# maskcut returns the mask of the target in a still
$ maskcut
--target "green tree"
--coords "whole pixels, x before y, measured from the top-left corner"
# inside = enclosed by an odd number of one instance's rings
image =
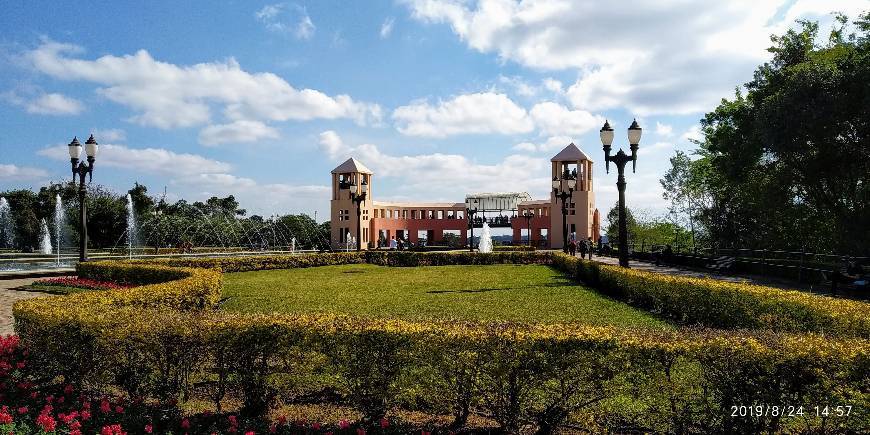
[[[607,221],[608,225],[606,230],[606,234],[611,245],[616,246],[619,240],[618,220],[619,212],[619,205],[617,201],[607,215]],[[633,215],[630,209],[626,206],[626,225],[629,243],[635,238],[634,236],[637,224]]]
[[[708,167],[706,160],[693,161],[687,154],[681,151],[676,151],[675,155],[670,158],[671,167],[660,180],[663,191],[663,198],[670,202],[668,213],[671,223],[676,226],[688,225],[692,245],[695,246],[704,237],[700,237],[696,228],[697,215],[702,210],[709,207],[710,201],[710,196],[705,188],[704,180]]]
[[[699,184],[710,199],[696,215],[713,242],[721,246],[738,245],[751,247],[826,250],[866,254],[870,248],[870,82],[869,14],[864,14],[854,23],[858,33],[847,34],[847,20],[842,16],[824,44],[818,43],[818,24],[800,21],[798,28],[772,38],[772,60],[759,67],[743,93],[738,91],[732,100],[725,99],[701,121],[703,139],[700,144],[698,165],[704,168]]]
[[[155,200],[147,194],[148,190],[146,186],[142,185],[135,181],[134,187],[127,191],[131,198],[136,216],[145,216],[154,212],[155,208]]]

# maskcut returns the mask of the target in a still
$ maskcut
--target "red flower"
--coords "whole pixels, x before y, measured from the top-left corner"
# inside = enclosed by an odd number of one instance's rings
[[[227,417],[231,426],[235,426],[234,427],[238,425],[237,418],[235,415],[230,415]]]
[[[69,431],[69,435],[82,435],[82,432],[80,430],[76,429]]]
[[[144,430],[147,433],[153,433],[153,426],[150,424],[146,424]]]
[[[184,430],[190,429],[190,421],[186,418],[184,418],[181,422],[181,428],[186,429]]]
[[[107,413],[111,412],[111,408],[110,404],[107,400],[103,399],[100,404],[100,409],[102,413]]]
[[[316,422],[312,424],[312,429],[316,430],[320,430],[321,428],[321,424],[318,422]]]
[[[8,424],[12,423],[13,419],[13,418],[7,411],[5,405],[4,408],[0,413],[0,424]]]
[[[115,408],[115,412],[119,414],[120,414],[124,412],[124,408],[122,406],[118,405]]]
[[[255,432],[253,431],[247,431],[246,430],[245,435],[255,435]]]
[[[74,392],[74,388],[71,384],[67,384],[64,388],[64,390],[63,390],[66,395],[70,395]]]
[[[81,416],[82,420],[86,421],[90,419],[91,415],[90,411],[83,409],[81,412]]]
[[[122,428],[121,424],[110,425],[104,426],[101,430],[101,435],[126,435]]]
[[[356,431],[357,435],[366,435],[366,431],[362,428],[357,428]]]
[[[36,422],[42,429],[45,432],[53,432],[56,428],[56,422],[53,417],[47,414],[43,413],[38,416]]]
[[[69,425],[72,430],[77,430],[81,428],[81,423],[76,420],[75,420]]]
[[[17,412],[20,414],[27,414],[28,412],[28,406],[18,407]]]
[[[350,426],[349,422],[345,419],[342,419],[339,423],[339,428],[343,430],[348,429]]]
[[[379,423],[381,428],[384,429],[388,428],[390,424],[388,420],[386,418],[382,418]]]

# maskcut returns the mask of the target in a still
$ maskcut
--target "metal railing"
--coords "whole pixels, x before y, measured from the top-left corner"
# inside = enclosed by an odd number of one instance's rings
[[[705,267],[718,257],[731,257],[735,259],[735,272],[795,280],[800,283],[814,284],[825,280],[826,275],[845,268],[848,260],[865,267],[870,265],[870,257],[855,256],[833,253],[823,253],[778,249],[728,248],[688,246],[676,245],[671,247],[670,262],[679,265],[694,267]],[[629,252],[632,258],[651,261],[662,260],[661,254],[666,244],[650,243],[643,241],[628,244]],[[609,256],[618,254],[618,243],[612,243]]]

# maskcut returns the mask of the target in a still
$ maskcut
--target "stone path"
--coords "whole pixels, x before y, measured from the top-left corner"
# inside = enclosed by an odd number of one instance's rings
[[[23,279],[16,279],[0,280],[0,335],[8,335],[14,333],[14,321],[12,313],[12,307],[15,301],[50,295],[45,293],[19,290],[14,290],[30,284],[36,279],[34,278],[27,278]]]

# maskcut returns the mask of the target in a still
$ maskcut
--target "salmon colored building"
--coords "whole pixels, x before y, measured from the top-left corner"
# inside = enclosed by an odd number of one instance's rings
[[[556,189],[571,193],[565,202],[568,232],[575,232],[578,239],[590,237],[597,242],[600,230],[599,212],[595,207],[592,177],[593,162],[573,142],[551,159],[551,191],[549,199],[534,200],[526,193],[487,193],[467,194],[464,202],[450,203],[424,202],[391,202],[375,200],[373,184],[374,173],[355,158],[349,159],[331,171],[332,183],[331,212],[331,239],[333,249],[353,248],[358,239],[363,250],[389,245],[391,239],[402,240],[414,244],[443,245],[448,237],[467,246],[473,227],[478,233],[484,222],[494,228],[512,228],[514,244],[524,244],[523,233],[536,247],[558,249],[563,247],[562,204]]]

